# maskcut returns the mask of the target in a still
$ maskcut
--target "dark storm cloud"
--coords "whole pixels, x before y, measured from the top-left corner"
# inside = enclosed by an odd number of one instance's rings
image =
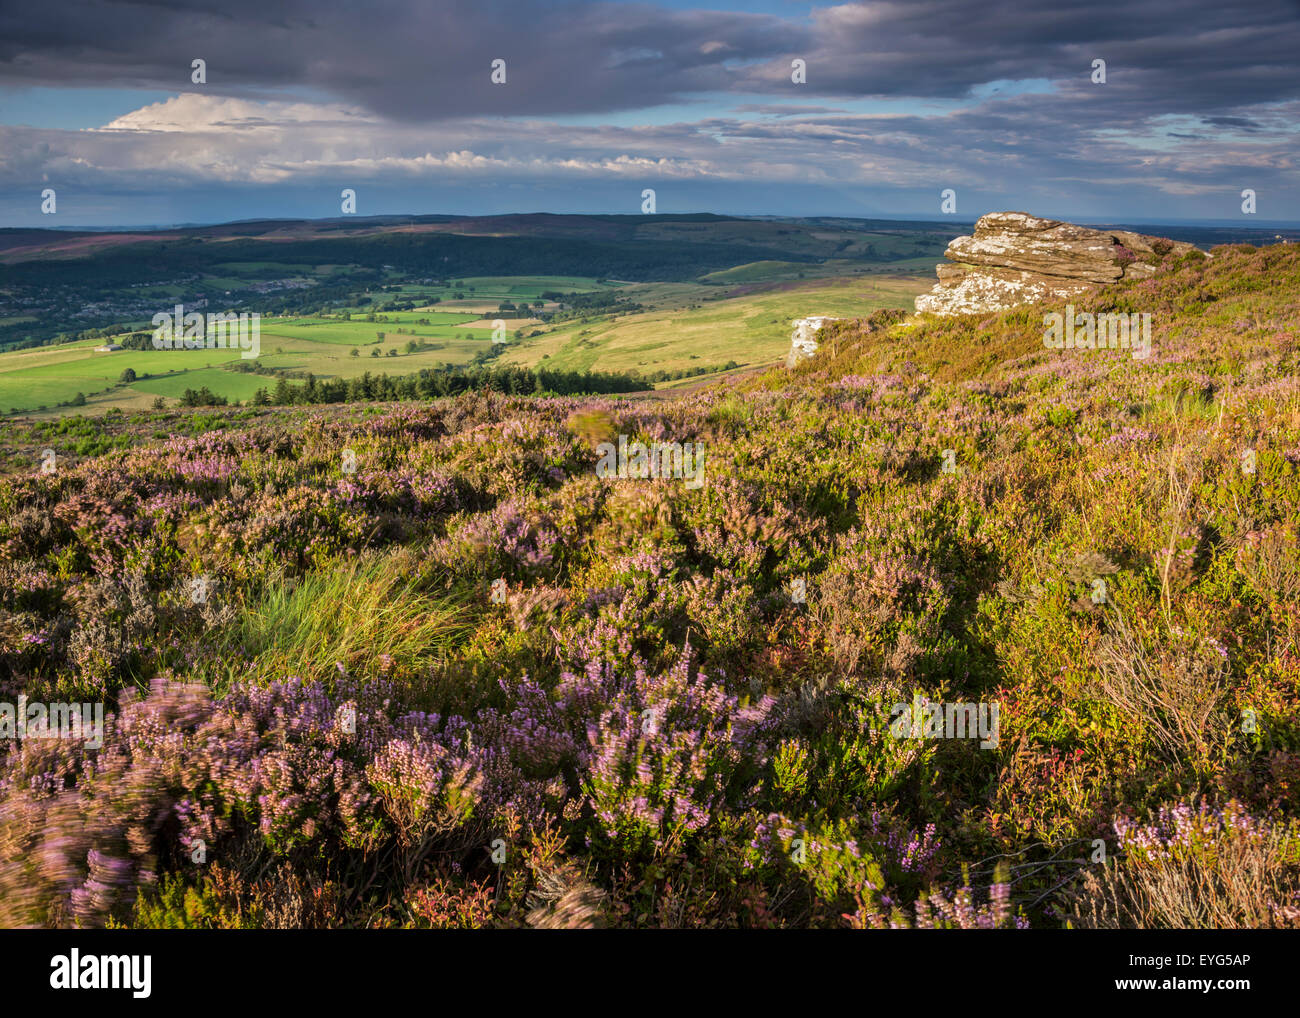
[[[0,16],[0,82],[55,85],[132,86],[190,91],[190,62],[198,56],[208,62],[207,92],[241,94],[270,87],[307,86],[384,116],[412,121],[475,113],[541,114],[640,108],[695,91],[728,88],[736,76],[723,65],[726,60],[769,58],[784,51],[791,39],[791,26],[776,17],[722,12],[669,11],[646,5],[452,0],[366,3],[292,0],[277,6],[258,0],[230,0],[216,14],[197,4],[74,3],[59,4],[57,16],[14,9]],[[493,85],[489,79],[492,60],[507,61],[507,85]]]
[[[465,210],[428,204],[427,187],[457,203],[487,194],[496,208],[518,193],[520,209],[635,210],[643,186],[660,186],[663,202],[721,211],[807,212],[810,195],[834,195],[834,208],[936,213],[940,188],[957,188],[963,214],[1008,207],[1108,218],[1159,213],[1179,218],[1235,216],[1243,187],[1267,196],[1272,216],[1300,215],[1296,137],[1300,123],[1300,4],[1261,0],[1230,7],[1209,0],[1042,4],[924,0],[815,7],[767,4],[768,13],[676,9],[642,4],[433,0],[427,3],[229,2],[217,14],[197,4],[72,3],[0,11],[0,84],[141,88],[172,94],[84,131],[0,124],[0,213],[41,219],[32,198],[48,183],[105,207],[102,217],[131,215],[115,196],[186,195],[180,220],[204,220],[204,194],[238,195],[239,219],[279,210],[273,193],[315,209],[345,186],[394,195],[390,209]],[[190,84],[190,60],[207,60],[208,84]],[[490,63],[508,60],[508,85],[490,84]],[[790,60],[807,62],[807,85],[790,82]],[[1106,60],[1106,83],[1090,81],[1094,59]],[[665,116],[643,117],[637,111],[674,103]],[[566,113],[606,114],[565,120]]]
[[[1263,126],[1256,121],[1245,117],[1219,116],[1212,116],[1203,118],[1206,125],[1237,128],[1247,130],[1260,130]]]
[[[1215,0],[1139,0],[1117,3],[1088,0],[1036,5],[1013,0],[972,3],[965,0],[921,0],[911,3],[846,5],[819,9],[813,15],[813,35],[822,46],[809,60],[808,86],[859,94],[889,93],[952,98],[983,82],[1047,78],[1078,90],[1095,88],[1090,79],[1093,59],[1106,60],[1108,97],[1154,112],[1205,111],[1292,97],[1300,91],[1300,9],[1285,0],[1264,0],[1228,5]]]
[[[799,99],[882,95],[958,99],[988,81],[1046,79],[1085,92],[1094,58],[1107,60],[1106,100],[1124,116],[1178,113],[1232,116],[1249,105],[1294,97],[1300,90],[1300,5],[1282,0],[1130,0],[1126,3],[1076,0],[1028,6],[1021,0],[923,0],[790,9],[790,15],[662,8],[648,4],[479,0],[344,2],[340,0],[229,0],[214,12],[207,3],[74,2],[8,9],[0,15],[0,83],[190,89],[189,66],[195,56],[208,61],[208,93],[255,95],[268,88],[306,86],[390,118],[418,121],[468,114],[536,115],[639,109],[710,91],[765,95],[798,88]],[[491,60],[506,59],[509,84],[495,87],[488,78]],[[807,85],[790,85],[790,60],[807,60]]]
[[[733,112],[743,114],[756,114],[786,117],[825,114],[840,114],[849,112],[842,108],[827,106],[771,103],[767,104],[741,104],[732,108]]]

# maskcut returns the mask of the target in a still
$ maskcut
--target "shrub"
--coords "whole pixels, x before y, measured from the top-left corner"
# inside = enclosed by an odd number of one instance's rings
[[[1203,802],[1196,808],[1183,804],[1162,807],[1149,825],[1118,819],[1113,827],[1124,857],[1109,864],[1099,873],[1085,872],[1073,906],[1072,921],[1087,928],[1166,928],[1189,929],[1300,928],[1300,829],[1293,820],[1273,820],[1249,815],[1241,804],[1231,800],[1216,809]]]
[[[250,837],[279,857],[306,850],[367,856],[387,848],[390,878],[408,882],[439,837],[462,823],[475,809],[479,764],[436,715],[396,712],[381,683],[357,687],[340,680],[334,695],[295,680],[263,687],[237,686],[222,700],[213,700],[205,686],[156,679],[148,696],[126,694],[99,750],[74,740],[26,740],[9,754],[0,788],[0,925],[98,925],[129,914],[141,887],[154,884],[161,868],[198,850],[239,855],[238,845]]]
[[[1199,645],[1183,634],[1175,634],[1153,650],[1131,631],[1120,614],[1115,614],[1115,631],[1102,636],[1094,656],[1102,696],[1121,711],[1135,728],[1147,731],[1162,753],[1172,761],[1182,760],[1203,761],[1222,748],[1228,736],[1228,721],[1223,709],[1227,698],[1228,661],[1222,648]]]

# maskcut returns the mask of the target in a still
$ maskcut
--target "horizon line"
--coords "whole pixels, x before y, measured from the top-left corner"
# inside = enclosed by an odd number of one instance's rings
[[[294,223],[361,222],[389,219],[441,217],[453,220],[492,219],[543,215],[573,217],[671,218],[681,216],[713,215],[723,219],[758,219],[781,220],[832,219],[864,222],[877,221],[926,223],[938,226],[947,225],[974,226],[979,217],[957,217],[936,219],[914,214],[845,215],[831,212],[792,214],[755,213],[723,213],[706,210],[643,213],[611,211],[588,211],[582,212],[534,210],[483,214],[439,212],[378,213],[371,215],[341,215],[314,217],[292,216],[283,217],[265,216],[231,220],[194,221],[174,223],[140,223],[101,225],[0,226],[0,231],[92,232],[96,233],[180,230],[274,222]],[[1041,218],[1086,225],[1156,225],[1263,230],[1275,228],[1300,229],[1300,220],[1267,219],[1252,224],[1238,219],[1118,218],[1081,217],[1076,219],[1042,214]],[[1019,209],[1001,209],[996,211],[1026,211]]]

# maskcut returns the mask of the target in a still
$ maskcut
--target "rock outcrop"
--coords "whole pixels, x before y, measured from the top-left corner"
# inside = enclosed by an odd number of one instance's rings
[[[1196,249],[1192,244],[1120,230],[1100,230],[1014,212],[986,214],[976,222],[974,235],[955,238],[944,253],[951,263],[937,266],[938,283],[931,291],[916,298],[916,311],[950,315],[997,311],[1045,300],[1071,299],[1121,279],[1150,277],[1163,257]]]
[[[793,330],[791,337],[791,349],[787,357],[787,366],[792,367],[802,360],[813,357],[818,347],[817,334],[827,322],[840,320],[829,316],[811,316],[792,320]]]

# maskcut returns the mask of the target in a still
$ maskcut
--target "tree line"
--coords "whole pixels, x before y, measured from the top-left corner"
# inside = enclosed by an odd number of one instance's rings
[[[281,377],[271,389],[259,389],[248,402],[255,406],[342,403],[431,399],[455,395],[472,390],[488,390],[511,395],[589,395],[649,391],[654,387],[637,373],[548,370],[509,366],[495,366],[484,368],[475,367],[452,370],[424,369],[414,374],[395,376],[367,373],[348,379],[319,379],[310,373],[300,385]],[[225,399],[207,390],[185,390],[181,398],[182,406],[225,405]]]

